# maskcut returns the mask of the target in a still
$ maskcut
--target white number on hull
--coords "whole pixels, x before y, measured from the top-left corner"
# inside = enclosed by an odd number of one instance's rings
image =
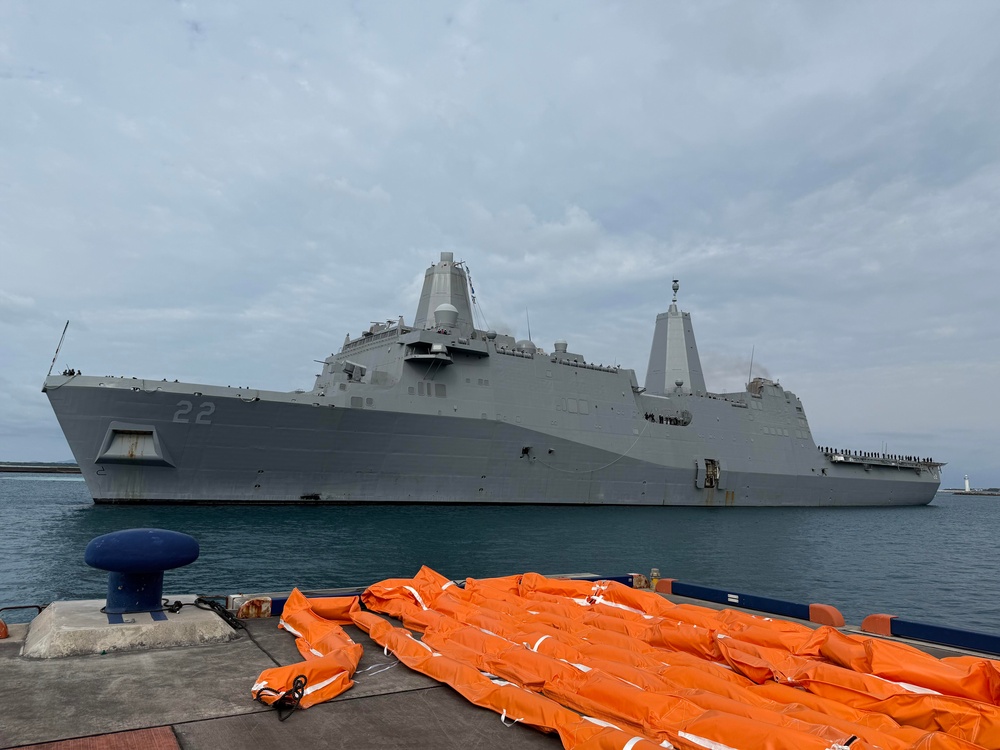
[[[215,404],[211,402],[205,402],[200,405],[201,410],[196,417],[195,422],[199,424],[210,424],[211,420],[209,419],[210,415],[214,413],[215,409]]]
[[[199,405],[200,410],[195,417],[194,422],[198,424],[211,424],[211,419],[209,418],[215,411],[215,404],[211,402],[205,402]],[[187,423],[190,421],[186,416],[190,414],[194,407],[192,402],[187,400],[180,400],[177,405],[180,407],[175,413],[172,422]]]

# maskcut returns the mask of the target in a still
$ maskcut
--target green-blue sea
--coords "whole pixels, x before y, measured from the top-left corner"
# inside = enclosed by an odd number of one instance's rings
[[[852,624],[877,611],[912,620],[1000,634],[1000,498],[938,495],[929,506],[908,508],[771,509],[512,506],[187,506],[94,506],[82,478],[74,476],[0,474],[0,606],[48,603],[58,599],[104,598],[108,574],[85,566],[82,555],[90,539],[115,530],[143,527],[172,529],[195,536],[202,552],[195,564],[165,573],[165,594],[218,594],[360,586],[388,577],[409,577],[425,564],[452,578],[496,576],[529,571],[551,574],[592,572],[603,576],[660,569],[661,575],[692,583],[804,603],[819,602],[835,605]],[[9,623],[30,618],[31,613],[0,613]]]

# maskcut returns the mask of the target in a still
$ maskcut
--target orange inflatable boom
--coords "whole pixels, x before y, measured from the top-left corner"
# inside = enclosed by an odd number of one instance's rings
[[[281,720],[286,719],[295,708],[304,709],[331,699],[353,686],[352,678],[362,655],[362,647],[354,642],[336,622],[351,622],[351,616],[360,609],[357,597],[316,599],[315,606],[327,616],[318,614],[309,600],[298,589],[294,589],[284,607],[278,626],[295,635],[297,648],[305,659],[300,663],[263,670],[250,690],[254,699],[278,709]]]

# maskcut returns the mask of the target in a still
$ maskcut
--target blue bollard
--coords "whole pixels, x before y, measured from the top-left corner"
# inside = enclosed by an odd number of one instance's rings
[[[189,535],[173,531],[151,528],[140,528],[109,533],[92,539],[86,547],[84,558],[87,565],[109,572],[107,604],[104,611],[109,614],[120,614],[134,612],[149,612],[162,610],[163,571],[190,564],[199,557],[199,543]]]

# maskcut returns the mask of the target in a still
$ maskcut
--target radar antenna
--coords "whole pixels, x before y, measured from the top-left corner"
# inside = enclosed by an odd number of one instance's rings
[[[672,303],[676,304],[677,300],[677,294],[679,290],[679,280],[674,278],[672,285],[673,294]]]

